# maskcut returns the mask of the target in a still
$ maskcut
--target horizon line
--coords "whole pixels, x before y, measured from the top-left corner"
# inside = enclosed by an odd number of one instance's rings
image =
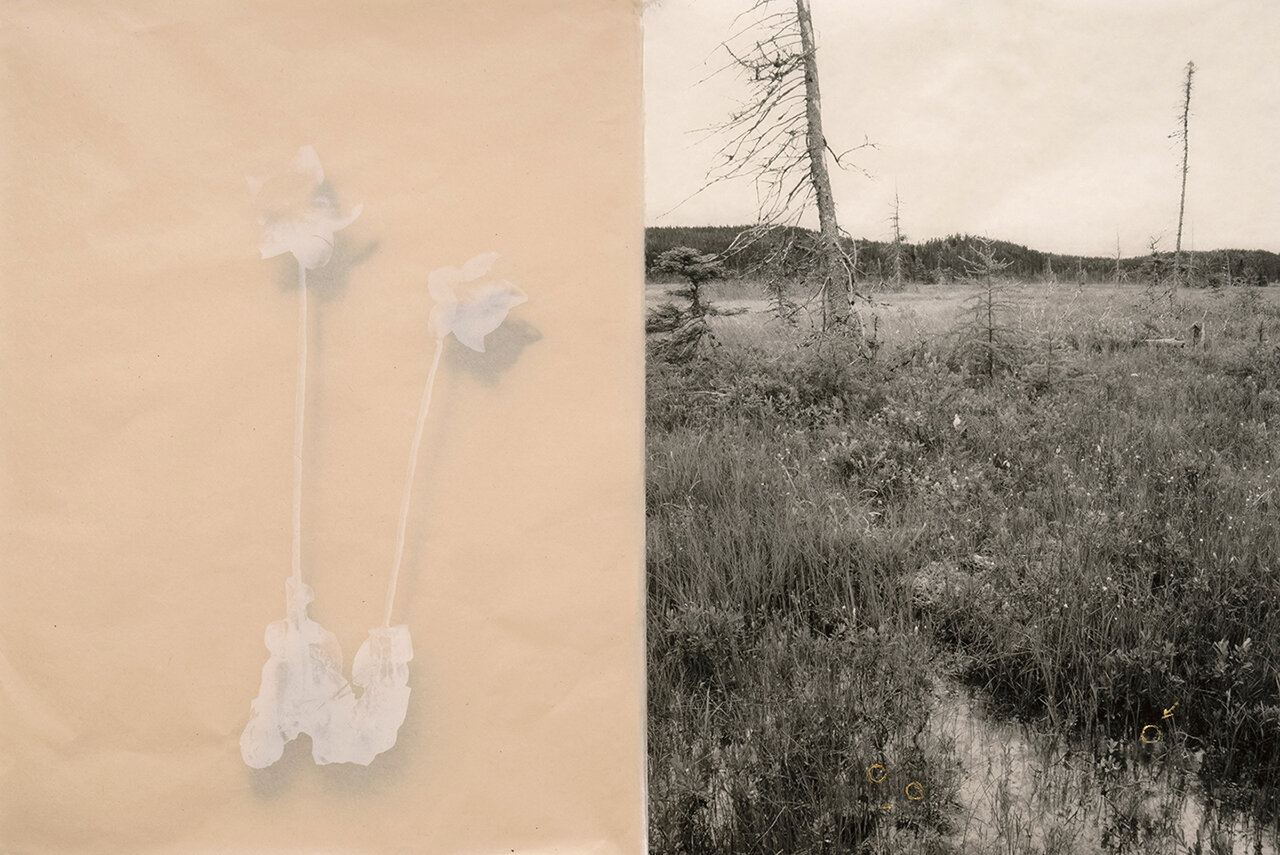
[[[1087,254],[1040,249],[1030,244],[978,232],[955,231],[944,234],[911,240],[904,239],[903,244],[917,245],[934,240],[944,240],[951,237],[981,237],[1022,247],[1043,254],[1085,259],[1116,259],[1114,254]],[[650,229],[693,229],[706,228],[747,230],[760,224],[658,224],[646,223],[644,227],[646,231]],[[1206,249],[1183,247],[1183,253],[1241,252],[1261,252],[1280,256],[1280,251],[1261,247],[1229,246],[1220,246]],[[850,235],[845,235],[849,239],[874,243],[891,244],[892,240]],[[808,226],[789,224],[775,224],[776,228],[798,228],[817,233],[817,229]],[[1121,255],[1121,259],[1147,257],[1149,253]],[[1162,253],[1173,254],[1175,249],[1161,249]]]

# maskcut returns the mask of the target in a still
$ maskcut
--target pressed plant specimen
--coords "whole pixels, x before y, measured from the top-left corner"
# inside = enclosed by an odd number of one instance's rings
[[[259,695],[251,704],[250,719],[241,737],[242,759],[254,769],[269,766],[282,756],[285,744],[304,732],[311,737],[313,757],[317,763],[349,762],[366,763],[393,745],[408,704],[407,665],[412,653],[407,627],[373,630],[353,661],[354,683],[363,690],[358,699],[343,674],[342,650],[335,636],[307,615],[315,592],[303,580],[301,562],[301,511],[307,356],[307,271],[325,265],[332,256],[334,233],[350,224],[361,212],[360,205],[344,218],[325,183],[323,169],[313,147],[302,147],[286,173],[265,181],[249,179],[251,193],[259,207],[263,236],[261,251],[263,259],[291,253],[298,265],[299,299],[298,363],[293,454],[292,572],[286,583],[286,618],[270,623],[264,637],[270,656],[263,669]]]
[[[436,303],[431,313],[428,326],[436,341],[431,364],[424,387],[410,452],[398,525],[393,567],[386,596],[385,627],[390,624],[404,549],[406,531],[417,460],[424,428],[429,411],[437,372],[447,337],[451,334],[461,343],[478,352],[484,352],[484,338],[499,327],[511,308],[527,300],[527,296],[511,283],[491,278],[489,273],[500,254],[492,252],[474,256],[461,267],[443,267],[432,272],[428,278],[428,291]]]
[[[332,254],[334,233],[350,224],[362,212],[359,205],[344,217],[326,183],[317,152],[310,145],[300,149],[288,172],[267,182],[250,179],[250,190],[261,211],[263,259],[290,253],[298,263],[299,323],[298,370],[295,413],[291,574],[286,582],[286,617],[268,624],[264,639],[270,655],[263,668],[260,689],[240,741],[242,757],[247,765],[261,769],[278,761],[286,744],[304,733],[310,736],[315,763],[367,763],[394,746],[409,705],[408,664],[414,655],[408,626],[389,623],[403,550],[416,459],[445,338],[451,332],[466,346],[483,351],[484,339],[525,296],[512,285],[484,280],[497,254],[478,256],[459,269],[444,268],[429,275],[428,288],[438,303],[429,322],[437,341],[415,433],[397,536],[395,565],[388,591],[385,623],[372,629],[354,657],[350,683],[343,674],[343,652],[335,635],[310,618],[306,610],[316,594],[303,580],[301,556],[302,455],[305,414],[307,351],[307,271],[327,264]]]

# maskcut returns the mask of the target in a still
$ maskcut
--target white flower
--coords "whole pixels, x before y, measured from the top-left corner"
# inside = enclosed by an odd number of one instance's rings
[[[433,271],[428,278],[428,290],[437,303],[430,314],[429,328],[440,340],[452,332],[462,344],[476,351],[484,352],[484,338],[502,323],[511,308],[526,301],[528,295],[509,282],[487,278],[487,274],[499,256],[495,251],[474,256],[460,268],[444,267]]]
[[[263,238],[260,247],[263,260],[289,252],[304,269],[314,269],[327,263],[333,251],[334,233],[346,227],[360,215],[363,205],[357,204],[346,217],[341,216],[337,202],[324,186],[324,172],[315,149],[309,145],[301,147],[286,173],[267,179],[248,178],[251,195],[259,210],[259,221],[263,228]]]

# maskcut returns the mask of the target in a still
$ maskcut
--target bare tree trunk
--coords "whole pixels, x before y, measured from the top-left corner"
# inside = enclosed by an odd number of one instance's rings
[[[893,229],[893,270],[895,289],[901,290],[903,283],[902,256],[902,236],[900,226],[900,204],[898,192],[895,188],[894,210],[892,219]]]
[[[1114,279],[1116,283],[1120,283],[1122,279],[1121,258],[1121,248],[1119,232],[1117,228],[1116,250]]]
[[[838,155],[830,148],[823,130],[815,38],[809,0],[794,0],[794,13],[789,10],[790,0],[752,0],[747,6],[759,19],[722,43],[732,60],[725,68],[737,69],[745,79],[750,94],[717,130],[727,137],[706,186],[724,179],[748,175],[755,179],[759,214],[757,223],[737,235],[728,252],[741,252],[752,243],[785,234],[807,219],[811,204],[818,208],[819,229],[812,243],[806,234],[800,247],[794,238],[784,238],[780,247],[770,250],[759,268],[803,269],[806,279],[815,283],[824,332],[830,321],[837,321],[859,339],[864,335],[856,304],[855,278],[858,270],[858,245],[842,243],[826,153],[830,151],[836,167],[845,168],[844,158],[851,152],[876,146],[867,141]]]
[[[834,313],[846,314],[856,326],[857,317],[853,305],[853,291],[852,272],[848,267],[839,243],[839,230],[829,173],[825,157],[826,141],[823,133],[815,39],[808,0],[795,0],[803,54],[808,155],[810,174],[819,215],[821,249],[825,262],[824,307],[830,307]],[[848,306],[837,308],[837,290],[843,290]]]
[[[1175,267],[1171,293],[1171,297],[1176,294],[1182,275],[1182,235],[1185,211],[1186,185],[1188,169],[1189,142],[1188,138],[1189,116],[1189,106],[1192,88],[1192,80],[1195,69],[1194,62],[1187,62],[1184,89],[1184,101],[1179,135],[1181,139],[1183,148],[1181,171],[1181,187],[1179,215],[1175,251]]]

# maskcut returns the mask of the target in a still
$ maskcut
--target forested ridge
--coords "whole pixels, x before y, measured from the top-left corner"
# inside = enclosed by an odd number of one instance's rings
[[[745,226],[647,227],[645,251],[646,271],[652,273],[657,257],[664,251],[685,245],[709,254],[724,255],[724,263],[731,275],[750,276],[784,241],[813,241],[813,231],[796,227],[778,227],[759,240],[738,251],[729,252],[735,238],[750,228]],[[1008,264],[1006,275],[1022,279],[1042,279],[1108,281],[1116,278],[1116,257],[1078,256],[1044,252],[1003,240],[991,241],[998,259]],[[1184,252],[1188,264],[1207,283],[1226,283],[1229,272],[1231,284],[1264,285],[1280,281],[1280,254],[1262,250],[1218,249]],[[957,234],[916,243],[905,241],[901,244],[903,279],[918,282],[940,282],[962,277],[966,271],[966,259],[972,257],[979,239],[975,236]],[[889,241],[873,241],[860,238],[856,240],[857,275],[868,280],[886,279],[892,277],[894,244]],[[1122,278],[1138,280],[1146,276],[1154,259],[1148,246],[1141,253],[1122,255],[1119,266]],[[1161,246],[1160,261],[1172,264],[1173,252]],[[854,254],[853,240],[843,239],[847,253]]]

